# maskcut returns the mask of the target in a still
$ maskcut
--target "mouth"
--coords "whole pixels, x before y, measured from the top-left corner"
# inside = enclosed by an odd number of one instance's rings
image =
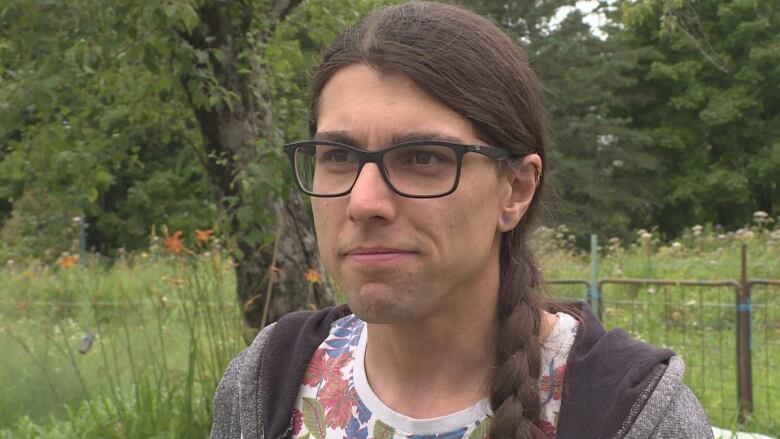
[[[365,265],[369,266],[376,265],[380,265],[397,262],[412,256],[416,252],[402,249],[386,247],[359,247],[345,252],[344,256],[347,261],[360,265]]]

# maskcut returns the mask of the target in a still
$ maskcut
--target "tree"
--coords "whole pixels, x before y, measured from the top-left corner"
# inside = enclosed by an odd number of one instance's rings
[[[326,281],[311,284],[303,276],[309,268],[321,273],[306,203],[291,188],[289,167],[281,153],[282,139],[306,136],[305,75],[321,48],[330,42],[345,26],[380,2],[369,0],[328,2],[187,0],[183,1],[89,0],[35,4],[19,0],[11,0],[0,6],[0,97],[3,103],[0,115],[0,218],[11,237],[40,212],[63,223],[39,230],[42,236],[63,228],[77,211],[86,211],[90,246],[106,253],[143,244],[151,225],[167,224],[170,230],[206,227],[216,221],[236,260],[238,302],[244,307],[247,326],[258,327],[291,310],[324,305],[333,301]]]
[[[625,235],[642,220],[653,205],[652,185],[649,173],[655,162],[641,133],[630,125],[630,117],[614,114],[612,108],[620,105],[622,91],[633,79],[621,73],[632,61],[618,40],[597,35],[585,21],[583,13],[575,8],[576,2],[568,0],[502,2],[484,1],[472,2],[477,9],[492,16],[508,30],[522,46],[544,86],[546,104],[550,117],[551,148],[548,153],[549,196],[547,202],[552,205],[549,222],[566,224],[581,238],[590,233]],[[600,11],[609,8],[605,3]]]
[[[145,246],[151,226],[164,224],[189,231],[212,223],[208,188],[203,170],[190,158],[190,144],[200,141],[194,118],[188,114],[181,89],[170,78],[145,67],[150,63],[145,33],[138,33],[135,21],[126,19],[142,8],[143,3],[82,0],[70,2],[33,2],[10,0],[0,5],[0,221],[3,225],[3,241],[14,257],[55,257],[72,246],[67,232],[73,228],[72,217],[86,215],[88,247],[112,255],[120,246],[130,250]]]
[[[729,227],[739,227],[751,218],[754,211],[762,210],[770,214],[778,212],[777,188],[780,183],[780,43],[780,7],[774,2],[739,0],[730,2],[653,0],[636,3],[621,2],[625,25],[619,35],[638,55],[638,62],[626,72],[637,81],[625,91],[635,97],[622,114],[632,118],[632,126],[643,131],[652,142],[655,153],[659,158],[658,175],[664,177],[658,193],[664,194],[662,203],[653,213],[653,219],[668,233],[672,234],[691,224],[713,222]]]
[[[280,150],[283,135],[293,133],[300,135],[305,124],[305,109],[300,94],[305,69],[292,73],[290,65],[308,66],[314,58],[300,56],[300,40],[319,48],[358,15],[372,6],[372,2],[333,2],[329,8],[312,2],[301,13],[315,24],[305,32],[300,20],[298,28],[284,27],[284,21],[301,0],[265,2],[202,2],[196,7],[197,23],[180,31],[184,43],[178,59],[191,59],[191,69],[183,69],[180,76],[201,129],[206,167],[220,214],[224,219],[225,231],[232,236],[238,260],[236,271],[240,302],[246,303],[245,320],[249,326],[257,328],[291,310],[332,303],[333,298],[326,282],[315,283],[312,297],[308,297],[309,287],[303,273],[308,269],[323,272],[315,247],[315,240],[307,206],[296,190],[290,190],[288,165]],[[269,282],[276,284],[269,315],[259,306],[270,299],[264,295],[272,293]],[[280,101],[284,102],[279,107],[288,127],[286,131],[279,128],[275,110]],[[292,61],[285,59],[284,54],[291,55]]]

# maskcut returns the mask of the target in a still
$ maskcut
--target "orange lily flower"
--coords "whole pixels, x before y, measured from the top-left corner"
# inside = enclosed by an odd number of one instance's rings
[[[164,243],[165,248],[169,253],[176,254],[180,253],[183,250],[184,246],[183,242],[181,238],[182,232],[177,230],[174,234],[175,235],[165,238]]]
[[[195,233],[195,237],[198,243],[205,243],[210,237],[213,233],[213,229],[207,229],[205,230],[196,230]]]
[[[323,281],[322,275],[318,272],[312,269],[308,269],[304,275],[307,281],[312,284],[321,284]]]
[[[78,263],[79,259],[79,255],[66,255],[68,256],[63,256],[58,259],[56,264],[63,268],[69,268],[73,267]]]

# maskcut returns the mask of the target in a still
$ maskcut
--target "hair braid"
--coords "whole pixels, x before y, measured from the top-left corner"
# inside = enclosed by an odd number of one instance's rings
[[[505,235],[502,244],[502,263],[502,274],[498,307],[499,329],[496,343],[497,368],[492,382],[490,397],[491,407],[494,413],[490,433],[491,438],[511,438],[516,439],[535,438],[541,436],[541,432],[535,424],[540,415],[541,405],[537,386],[541,371],[541,346],[538,339],[541,325],[541,309],[543,305],[537,289],[541,279],[531,254],[523,243],[512,243],[512,239],[521,238],[515,232]]]

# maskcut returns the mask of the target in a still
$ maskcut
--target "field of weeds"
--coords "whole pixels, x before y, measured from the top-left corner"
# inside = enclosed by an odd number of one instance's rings
[[[0,438],[105,438],[206,437],[210,428],[212,395],[228,361],[245,345],[239,310],[235,304],[233,266],[214,239],[206,235],[198,251],[182,251],[174,240],[153,245],[146,253],[126,254],[112,261],[89,256],[86,261],[65,253],[56,264],[6,262],[0,270],[0,363]],[[676,350],[687,362],[686,381],[701,400],[714,425],[780,436],[780,426],[771,415],[780,411],[780,389],[775,379],[780,365],[780,287],[754,287],[752,302],[752,342],[754,414],[743,427],[737,426],[736,306],[734,288],[724,287],[605,283],[600,292],[603,318],[607,328],[621,326],[637,338]],[[634,243],[612,239],[600,244],[597,261],[599,279],[740,280],[741,244],[747,244],[749,277],[780,280],[780,232],[760,222],[735,232],[722,232],[709,227],[692,227],[679,241],[665,242],[653,231],[638,231]],[[546,279],[590,279],[593,270],[590,253],[576,248],[566,228],[540,229],[535,235],[534,246]],[[584,284],[558,285],[551,282],[547,291],[553,296],[584,300],[588,288]]]

